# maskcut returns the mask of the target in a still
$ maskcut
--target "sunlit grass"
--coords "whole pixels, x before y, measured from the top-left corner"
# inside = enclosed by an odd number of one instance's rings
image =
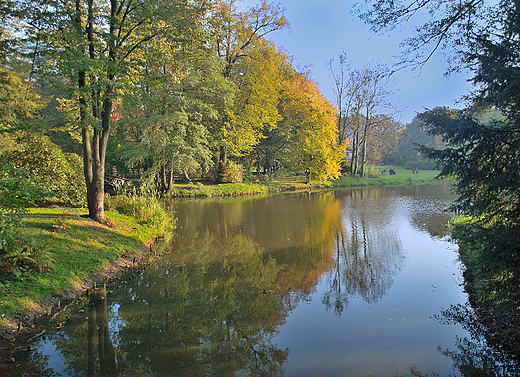
[[[262,194],[292,190],[305,190],[309,189],[309,185],[305,183],[305,176],[278,176],[269,178],[269,182],[254,183],[221,184],[203,183],[199,182],[195,183],[179,183],[175,184],[172,192],[172,197],[207,197],[230,196]],[[334,187],[355,187],[384,186],[388,185],[397,186],[419,185],[429,182],[433,182],[435,177],[440,173],[436,170],[420,171],[419,174],[412,174],[412,170],[407,169],[398,166],[378,166],[367,169],[367,178],[351,177],[345,177],[329,182]],[[311,187],[324,187],[324,185],[315,182],[311,182]],[[389,175],[389,169],[396,169],[396,175]],[[386,167],[387,173],[383,175],[380,170],[384,167]]]
[[[140,255],[143,249],[144,243],[157,235],[157,229],[135,218],[114,212],[107,211],[107,215],[111,220],[111,228],[88,219],[86,210],[55,208],[39,208],[30,210],[24,217],[26,228],[23,232],[29,237],[37,239],[45,251],[40,270],[22,268],[20,276],[5,276],[0,279],[0,326],[14,328],[20,320],[30,317],[30,312],[41,312],[51,304],[52,297],[58,296],[69,290],[73,291],[84,288],[95,274],[102,272],[120,258],[135,255]]]
[[[172,193],[172,197],[207,197],[230,196],[264,194],[272,192],[279,192],[289,190],[307,189],[308,185],[303,181],[298,178],[291,179],[291,180],[278,178],[278,179],[268,183],[246,183],[224,184],[204,184],[200,183],[196,184],[175,184]]]
[[[387,171],[385,175],[381,174],[381,167],[373,170],[370,175],[364,178],[354,177],[343,177],[333,182],[333,187],[357,187],[380,186],[407,186],[416,185],[435,182],[435,178],[439,173],[439,171],[420,171],[419,174],[412,174],[412,171],[399,167],[386,167]],[[388,171],[392,168],[396,170],[396,175],[390,175]]]

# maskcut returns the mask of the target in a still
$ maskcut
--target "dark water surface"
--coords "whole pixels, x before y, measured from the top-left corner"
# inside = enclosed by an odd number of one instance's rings
[[[447,186],[420,186],[405,188],[384,188],[298,193],[258,197],[177,201],[173,203],[179,219],[177,234],[169,253],[152,266],[131,271],[120,279],[108,282],[107,292],[101,289],[90,298],[91,304],[75,312],[60,330],[36,339],[31,350],[19,356],[5,371],[14,376],[381,376],[409,375],[411,367],[424,374],[456,375],[452,360],[440,351],[457,347],[455,339],[468,336],[460,325],[446,325],[431,317],[452,305],[468,300],[461,287],[462,279],[454,245],[445,239],[448,216],[444,211],[452,197]]]

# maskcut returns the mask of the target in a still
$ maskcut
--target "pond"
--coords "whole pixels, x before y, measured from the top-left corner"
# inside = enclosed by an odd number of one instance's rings
[[[36,338],[31,349],[21,354],[7,369],[8,375],[61,376],[395,376],[431,374],[456,375],[453,357],[447,357],[469,333],[459,324],[447,324],[437,318],[442,310],[467,301],[455,246],[446,239],[446,225],[451,216],[444,211],[453,198],[447,185],[395,188],[380,188],[293,193],[256,197],[173,201],[178,220],[177,234],[167,254],[151,266],[131,270],[91,294],[89,304],[74,312],[61,328]]]

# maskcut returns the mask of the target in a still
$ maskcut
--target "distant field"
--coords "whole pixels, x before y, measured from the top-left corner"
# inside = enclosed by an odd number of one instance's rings
[[[391,166],[386,166],[387,171],[385,175],[381,174],[381,167],[371,169],[365,178],[351,177],[343,177],[332,182],[334,187],[360,187],[367,186],[408,185],[415,185],[436,182],[435,177],[439,174],[439,170],[429,170],[421,171],[417,174],[412,174],[412,170],[401,168],[403,167]],[[397,175],[389,175],[389,169],[395,169]]]
[[[404,167],[396,166],[382,166],[377,168],[377,172],[381,175],[380,171],[382,167],[387,169],[387,174],[386,172],[387,176],[390,169],[394,169],[396,170],[396,174],[412,174],[412,170],[410,169],[405,169]],[[420,170],[418,175],[423,174],[433,174],[437,175],[441,172],[438,170]]]

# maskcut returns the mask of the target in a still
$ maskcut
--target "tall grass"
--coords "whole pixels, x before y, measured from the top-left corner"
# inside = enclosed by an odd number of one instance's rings
[[[155,230],[155,233],[160,234],[168,238],[172,235],[176,220],[173,213],[165,205],[159,194],[145,185],[138,189],[134,188],[130,191],[116,196],[105,195],[105,210],[110,211],[116,211],[122,214],[136,218],[141,223],[143,223]]]

